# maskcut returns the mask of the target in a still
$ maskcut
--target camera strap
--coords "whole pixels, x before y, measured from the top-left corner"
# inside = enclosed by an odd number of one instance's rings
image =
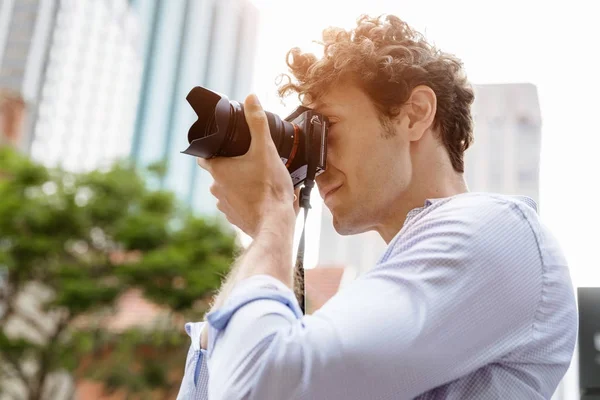
[[[323,123],[320,117],[314,114],[310,120],[311,127],[307,136],[306,147],[306,151],[309,156],[307,165],[306,176],[304,180],[304,185],[300,191],[299,207],[304,208],[304,216],[302,232],[298,247],[294,272],[294,292],[303,315],[306,314],[305,283],[304,259],[305,245],[305,234],[307,215],[310,208],[310,195],[314,185],[322,149],[322,139]],[[287,120],[294,118],[298,112],[308,110],[303,107],[299,107]]]
[[[302,234],[299,242],[296,260],[294,284],[294,291],[302,312],[304,315],[306,312],[305,285],[305,275],[303,263],[304,262],[305,240],[305,232],[308,210],[311,208],[310,203],[310,193],[314,185],[314,177],[315,173],[313,170],[312,179],[306,178],[304,185],[300,192],[299,206],[304,209],[304,216]],[[308,170],[311,170],[310,165]]]

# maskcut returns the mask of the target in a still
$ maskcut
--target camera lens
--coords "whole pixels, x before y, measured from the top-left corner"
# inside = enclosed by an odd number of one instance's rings
[[[243,155],[249,150],[251,135],[245,117],[243,105],[235,101],[231,101],[225,96],[201,87],[195,87],[187,96],[188,101],[198,116],[198,120],[193,124],[188,133],[188,141],[190,145],[183,153],[205,158],[220,157],[231,157]],[[297,126],[282,119],[273,113],[266,112],[270,133],[280,156],[289,166],[295,157],[302,154],[301,133]]]

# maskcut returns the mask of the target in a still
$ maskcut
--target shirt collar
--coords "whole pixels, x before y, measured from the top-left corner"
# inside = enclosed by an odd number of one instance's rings
[[[432,199],[426,199],[423,206],[415,208],[409,211],[405,220],[404,224],[407,224],[406,223],[428,207],[437,202],[444,200],[443,198],[434,198]]]

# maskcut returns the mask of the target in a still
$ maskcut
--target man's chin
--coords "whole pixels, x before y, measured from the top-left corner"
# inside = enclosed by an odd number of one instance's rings
[[[343,236],[354,235],[362,233],[369,231],[363,227],[362,224],[355,223],[347,218],[340,218],[333,213],[333,219],[332,223],[334,228],[337,233]]]

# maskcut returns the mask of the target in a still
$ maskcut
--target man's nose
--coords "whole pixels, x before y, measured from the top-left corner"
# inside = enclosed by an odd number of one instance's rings
[[[318,189],[324,185],[325,185],[326,180],[326,176],[325,178],[324,175],[328,175],[327,168],[326,170],[317,176],[316,175],[315,181],[317,188]],[[329,166],[326,167],[329,168]]]
[[[329,169],[329,165],[335,162],[335,153],[333,148],[334,147],[330,145],[330,141],[328,138],[327,142],[326,157],[326,165],[327,169]]]

